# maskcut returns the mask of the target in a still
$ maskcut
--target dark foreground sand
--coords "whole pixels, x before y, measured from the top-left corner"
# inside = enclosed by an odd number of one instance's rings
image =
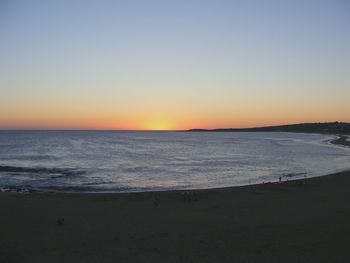
[[[350,262],[350,171],[329,176],[284,183],[220,189],[192,191],[190,196],[191,202],[184,202],[179,192],[164,192],[156,194],[148,193],[120,194],[65,194],[43,193],[27,194],[5,193],[0,194],[0,263],[21,262],[184,262],[345,262]],[[60,226],[59,218],[64,218],[64,222]],[[154,206],[159,199],[158,207]]]

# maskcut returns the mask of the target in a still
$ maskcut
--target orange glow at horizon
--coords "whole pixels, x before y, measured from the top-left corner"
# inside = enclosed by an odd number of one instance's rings
[[[294,123],[309,122],[344,121],[350,121],[344,115],[337,118],[333,114],[325,115],[321,119],[319,116],[311,114],[307,116],[303,114],[303,118],[297,118],[291,114],[273,114],[270,111],[260,115],[256,115],[252,113],[242,112],[238,115],[231,113],[230,114],[203,112],[203,114],[192,112],[183,112],[156,114],[153,112],[141,114],[131,114],[127,115],[113,114],[98,114],[94,115],[78,114],[46,114],[42,111],[41,114],[29,114],[27,110],[27,114],[20,114],[8,115],[7,118],[0,118],[0,129],[48,129],[79,130],[153,130],[157,131],[166,130],[184,130],[196,128],[212,129],[219,128],[237,128],[279,125]]]
[[[32,104],[25,102],[10,105],[7,111],[0,112],[0,129],[51,129],[80,130],[184,130],[196,128],[212,129],[219,128],[237,128],[279,125],[306,122],[350,121],[348,113],[345,109],[341,111],[331,107],[314,107],[312,112],[307,104],[299,104],[297,109],[293,107],[269,105],[262,105],[257,103],[228,105],[223,102],[213,104],[191,106],[177,103],[160,103],[158,99],[156,104],[141,104],[137,106],[108,104],[83,105],[84,101],[79,104],[70,105],[54,104]]]

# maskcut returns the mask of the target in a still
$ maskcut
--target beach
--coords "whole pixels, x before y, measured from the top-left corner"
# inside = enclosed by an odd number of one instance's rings
[[[336,174],[299,180],[246,186],[204,190],[98,194],[41,192],[29,193],[13,193],[9,192],[0,194],[0,262],[148,262],[309,262],[346,262],[350,260],[350,252],[348,248],[350,241],[350,172],[341,172]]]
[[[350,172],[345,172],[332,175],[282,183],[218,189],[192,191],[186,197],[180,192],[139,193],[121,194],[90,194],[38,193],[30,194],[4,193],[0,194],[0,262],[345,262],[350,259],[348,245],[350,241],[350,193],[348,189],[350,184]]]

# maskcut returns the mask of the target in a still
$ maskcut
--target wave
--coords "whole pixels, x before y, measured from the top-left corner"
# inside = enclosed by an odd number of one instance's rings
[[[0,192],[8,192],[25,193],[31,193],[36,191],[30,188],[32,187],[20,186],[13,186],[9,185],[11,186],[1,186],[0,188]]]
[[[0,174],[1,172],[14,173],[21,173],[42,174],[46,174],[55,175],[54,178],[69,176],[81,175],[86,174],[86,172],[81,170],[78,170],[74,168],[55,168],[35,167],[25,167],[5,166],[0,166]]]
[[[0,192],[11,192],[22,193],[45,192],[54,192],[77,193],[104,193],[127,192],[140,192],[163,191],[169,191],[191,189],[195,188],[190,186],[174,187],[138,187],[118,186],[107,188],[99,187],[99,185],[91,186],[62,186],[58,185],[42,186],[33,186],[27,185],[23,186],[19,185],[5,185],[0,187]]]
[[[282,174],[282,177],[287,177],[289,178],[302,176],[306,176],[308,174],[305,172],[302,172],[298,173],[286,173]]]
[[[23,161],[44,161],[49,160],[54,161],[52,160],[57,160],[60,158],[50,155],[22,155],[24,156],[18,155],[10,155],[8,156],[0,157],[1,160],[6,161],[10,160]]]

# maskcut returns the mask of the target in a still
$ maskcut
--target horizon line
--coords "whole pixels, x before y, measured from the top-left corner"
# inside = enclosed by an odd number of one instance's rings
[[[309,124],[333,124],[337,123],[342,124],[350,124],[349,122],[337,121],[332,121],[328,122],[309,122],[295,123],[281,124],[261,126],[244,127],[240,127],[214,128],[200,128],[178,129],[171,129],[167,130],[153,129],[155,130],[149,129],[69,129],[59,128],[55,129],[35,128],[21,128],[17,129],[9,128],[0,128],[0,132],[7,131],[114,131],[137,132],[172,132],[181,131],[202,130],[206,130],[210,131],[230,129],[249,129],[260,128],[275,127],[292,125]]]

